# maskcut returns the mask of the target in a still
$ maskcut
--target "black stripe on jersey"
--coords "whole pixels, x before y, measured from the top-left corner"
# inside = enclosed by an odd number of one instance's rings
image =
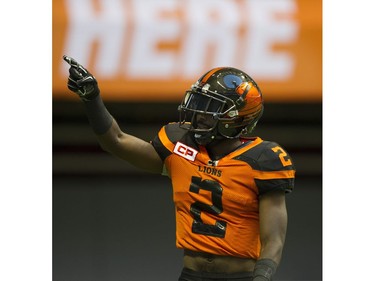
[[[153,139],[153,141],[151,143],[158,154],[164,163],[164,161],[170,154],[172,154],[162,143],[158,135]]]
[[[290,178],[288,179],[279,179],[263,180],[255,179],[255,182],[258,188],[259,194],[260,195],[261,195],[267,192],[274,191],[283,191],[287,193],[288,193],[292,192],[294,185],[294,178]]]
[[[185,129],[181,128],[178,123],[169,123],[169,124],[165,126],[165,130],[168,137],[171,142],[175,144],[178,142],[184,143],[184,144],[197,150],[199,150],[199,148],[195,141],[193,140],[192,133],[191,133]]]

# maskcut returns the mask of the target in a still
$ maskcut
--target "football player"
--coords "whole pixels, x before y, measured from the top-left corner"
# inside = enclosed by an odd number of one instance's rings
[[[249,136],[263,114],[263,98],[259,87],[249,75],[238,69],[230,67],[219,67],[208,71],[186,92],[178,109],[180,113],[180,120],[166,125],[161,128],[157,136],[149,142],[123,132],[102,101],[96,78],[73,58],[64,56],[64,60],[70,65],[68,83],[68,88],[79,96],[84,103],[87,116],[101,146],[104,150],[144,170],[165,175],[171,179],[176,213],[176,246],[184,250],[183,267],[179,281],[224,280],[240,280],[267,281],[271,280],[281,259],[287,228],[287,212],[285,200],[285,194],[292,191],[294,184],[295,170],[291,157],[279,144],[256,137]]]

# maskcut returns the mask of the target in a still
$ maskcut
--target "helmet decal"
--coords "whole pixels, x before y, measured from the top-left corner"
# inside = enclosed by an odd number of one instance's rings
[[[229,88],[231,88],[233,89],[237,87],[243,82],[241,78],[239,76],[231,74],[227,74],[229,75],[225,75],[223,78],[224,85]]]

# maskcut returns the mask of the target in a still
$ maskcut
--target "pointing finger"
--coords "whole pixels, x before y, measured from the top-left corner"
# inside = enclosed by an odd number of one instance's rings
[[[68,56],[64,55],[63,58],[70,66],[77,68],[79,67],[79,64],[72,58]]]

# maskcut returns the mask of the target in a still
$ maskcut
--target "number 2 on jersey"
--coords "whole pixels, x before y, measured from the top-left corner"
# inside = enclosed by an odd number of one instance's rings
[[[208,213],[217,215],[223,212],[222,201],[222,188],[218,182],[210,180],[203,180],[199,177],[194,177],[193,175],[189,191],[198,194],[200,190],[205,190],[211,192],[212,205],[210,205],[197,201],[191,204],[190,211],[192,214],[194,219],[192,227],[193,234],[194,233],[224,238],[226,230],[226,222],[218,220],[212,225],[203,223],[201,216],[201,211]]]
[[[273,147],[272,150],[276,153],[277,153],[282,163],[282,164],[284,167],[292,164],[291,160],[286,158],[287,157],[288,157],[287,153],[279,146],[275,146],[277,147]]]

